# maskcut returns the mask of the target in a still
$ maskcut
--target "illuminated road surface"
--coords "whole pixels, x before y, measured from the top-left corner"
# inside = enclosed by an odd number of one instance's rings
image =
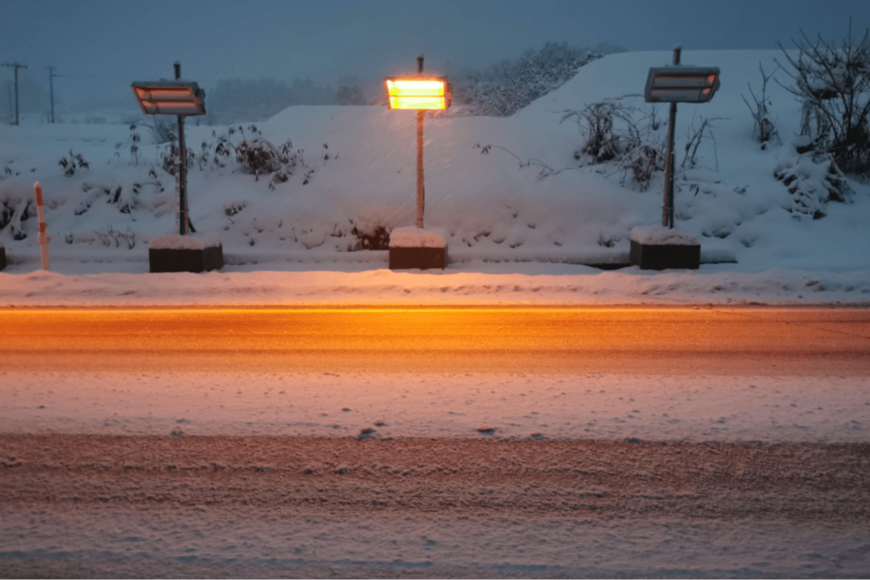
[[[0,577],[283,577],[845,577],[866,575],[870,563],[870,444],[509,440],[490,438],[396,439],[3,434],[0,429]],[[0,313],[0,360],[3,368],[72,372],[276,372],[325,371],[455,373],[461,372],[614,373],[673,375],[870,376],[870,312],[862,309],[469,309],[182,310],[6,310]]]
[[[272,310],[169,309],[147,310],[74,310],[8,309],[0,312],[0,358],[4,367],[36,370],[144,372],[153,371],[274,372],[329,371],[442,373],[447,372],[596,372],[641,374],[870,375],[870,311],[863,309],[508,308],[320,309]]]

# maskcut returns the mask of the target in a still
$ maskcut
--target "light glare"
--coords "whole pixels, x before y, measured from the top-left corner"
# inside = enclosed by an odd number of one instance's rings
[[[450,90],[449,83],[440,79],[415,79],[387,78],[386,85],[389,108],[401,110],[442,110],[450,107]]]

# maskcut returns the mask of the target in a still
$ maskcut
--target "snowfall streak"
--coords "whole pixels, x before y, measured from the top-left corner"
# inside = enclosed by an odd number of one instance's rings
[[[0,311],[0,368],[54,371],[132,371],[413,372],[436,373],[473,372],[601,372],[643,374],[867,375],[870,371],[870,313],[867,309],[699,308],[440,308],[148,309],[7,309]]]

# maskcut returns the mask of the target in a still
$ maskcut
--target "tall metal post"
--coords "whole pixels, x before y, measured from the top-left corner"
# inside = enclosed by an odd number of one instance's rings
[[[50,91],[51,113],[51,124],[55,123],[55,111],[54,107],[53,84],[53,77],[56,76],[53,72],[54,66],[47,66],[49,71],[50,85]]]
[[[417,219],[416,224],[418,228],[423,228],[423,218],[425,199],[424,176],[423,153],[423,123],[425,110],[418,110],[417,113]],[[418,64],[418,74],[422,74],[423,68],[424,55],[420,54],[417,58]]]
[[[179,231],[180,235],[185,235],[190,231],[189,224],[187,196],[186,193],[187,159],[184,131],[184,115],[177,115],[180,163],[179,166],[179,175],[177,181],[177,193],[178,213]],[[178,60],[174,64],[176,81],[181,78],[181,65]]]
[[[666,157],[666,175],[664,187],[664,197],[662,223],[663,226],[673,229],[674,221],[674,156],[675,124],[677,108],[676,102],[671,102],[669,113],[668,138]],[[681,46],[675,46],[673,53],[673,64],[679,66],[681,58]]]

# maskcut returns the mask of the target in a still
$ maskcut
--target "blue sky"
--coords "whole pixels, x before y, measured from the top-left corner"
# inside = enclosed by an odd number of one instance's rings
[[[186,77],[203,81],[268,74],[280,79],[314,75],[325,81],[352,73],[361,78],[382,74],[384,65],[359,59],[360,54],[370,50],[374,61],[395,45],[397,52],[414,52],[412,39],[397,32],[395,41],[389,38],[390,21],[414,21],[416,33],[428,35],[426,45],[445,63],[477,67],[540,45],[545,39],[566,40],[579,44],[611,43],[632,50],[669,50],[679,42],[685,51],[711,49],[776,48],[778,40],[789,46],[802,29],[812,37],[839,38],[845,35],[852,14],[854,36],[861,36],[870,23],[866,0],[729,0],[721,2],[690,0],[435,0],[187,0],[0,0],[0,62],[23,61],[29,68],[21,72],[47,87],[48,65],[57,66],[56,92],[69,101],[91,99],[96,94],[109,94],[130,81],[170,76],[175,59],[184,62]],[[0,83],[11,77],[11,68],[0,68]],[[436,40],[451,44],[452,51],[442,51]],[[461,24],[463,32],[450,35]]]

